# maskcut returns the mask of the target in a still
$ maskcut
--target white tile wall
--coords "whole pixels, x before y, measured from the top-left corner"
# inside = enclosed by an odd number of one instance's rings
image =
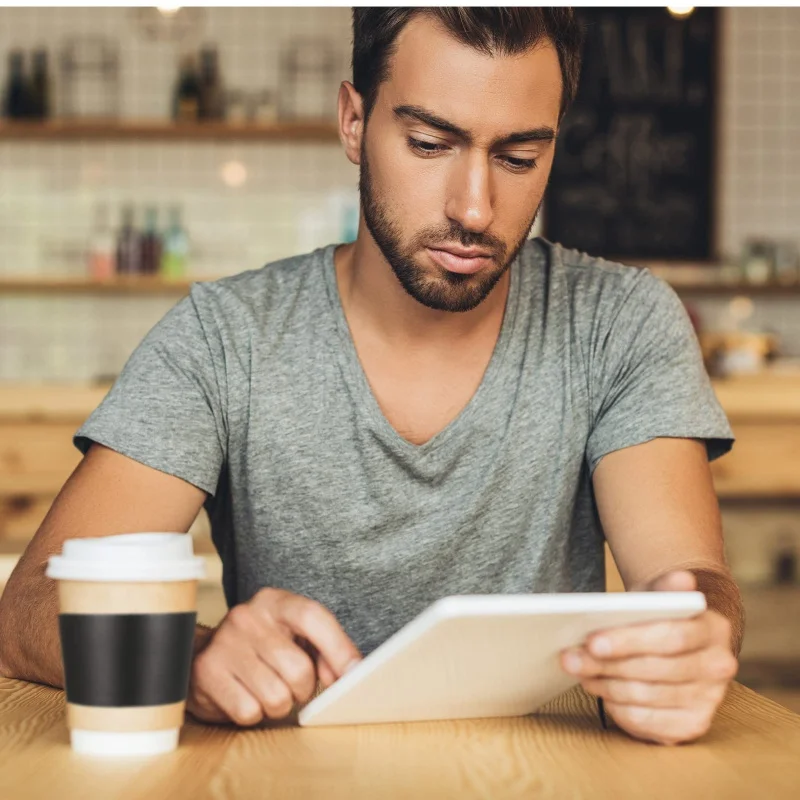
[[[197,277],[231,274],[340,239],[337,219],[329,210],[337,191],[355,192],[358,175],[337,144],[250,143],[2,142],[0,146],[0,273],[74,273],[84,270],[83,253],[96,202],[154,204],[162,208],[179,202],[193,242],[191,273]],[[718,249],[733,255],[749,235],[767,235],[800,238],[795,222],[800,208],[800,52],[794,44],[800,34],[800,9],[739,8],[726,10],[723,21]],[[117,41],[122,65],[121,113],[133,119],[166,117],[180,50],[209,40],[218,43],[226,85],[251,90],[279,85],[279,54],[286,41],[297,36],[326,36],[337,48],[338,73],[331,76],[330,113],[334,115],[338,82],[350,76],[350,8],[211,8],[202,10],[203,24],[192,40],[182,44],[147,41],[135,24],[135,10],[124,8],[0,8],[0,86],[5,82],[5,55],[12,46],[46,46],[54,55],[69,35],[98,33]],[[0,380],[76,380],[117,372],[145,332],[165,313],[175,298],[134,298],[0,295]],[[782,335],[787,353],[800,355],[800,301],[757,299],[755,321],[763,319]],[[246,184],[233,190],[221,182],[220,169],[229,160],[241,161],[247,172]],[[699,300],[696,305],[711,324],[724,317],[724,300]]]
[[[203,277],[235,273],[339,239],[339,220],[329,212],[332,197],[342,192],[356,195],[358,174],[336,143],[320,144],[217,142],[48,142],[0,143],[0,274],[73,274],[85,271],[85,248],[97,202],[109,203],[117,216],[123,203],[159,206],[164,221],[167,207],[179,203],[192,240],[191,275]],[[137,27],[134,8],[50,9],[0,8],[0,86],[5,83],[7,51],[12,47],[48,47],[58,109],[62,91],[56,57],[68,36],[96,34],[111,38],[119,48],[121,67],[121,116],[136,120],[168,117],[179,52],[209,41],[217,43],[226,87],[252,91],[279,86],[280,50],[294,37],[322,36],[336,46],[338,71],[330,77],[330,115],[335,118],[337,84],[349,75],[350,13],[348,8],[202,8],[203,25],[193,38],[182,43],[149,41]],[[136,344],[174,302],[175,298],[136,298],[0,295],[0,380],[76,380],[117,373]],[[242,187],[231,188],[222,181],[221,167],[229,161],[240,161],[248,175]]]
[[[720,216],[718,247],[723,254],[736,254],[747,237],[764,235],[799,240],[798,218],[800,214],[800,49],[796,46],[800,32],[800,8],[754,8],[729,9],[723,14],[719,162],[719,194]]]

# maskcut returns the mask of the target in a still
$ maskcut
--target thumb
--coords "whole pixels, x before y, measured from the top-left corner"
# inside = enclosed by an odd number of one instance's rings
[[[694,574],[686,570],[676,570],[661,575],[650,583],[647,588],[648,591],[695,591],[697,588],[697,582]]]

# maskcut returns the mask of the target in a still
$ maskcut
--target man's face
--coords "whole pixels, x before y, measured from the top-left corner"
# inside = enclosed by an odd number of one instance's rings
[[[556,50],[548,43],[517,57],[490,57],[459,43],[425,13],[415,16],[399,34],[388,80],[381,86],[362,141],[360,187],[365,223],[406,292],[429,308],[456,312],[470,310],[482,302],[513,261],[529,234],[544,193],[551,167],[561,98],[562,79]],[[485,250],[487,258],[450,260],[440,249],[450,247]],[[505,143],[499,140],[518,132],[532,133],[534,138]],[[439,123],[445,122],[461,131],[445,130]]]

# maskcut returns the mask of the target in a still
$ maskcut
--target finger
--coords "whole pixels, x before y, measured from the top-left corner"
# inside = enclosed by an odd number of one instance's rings
[[[206,677],[200,681],[194,692],[197,703],[197,716],[208,721],[230,721],[241,726],[255,725],[263,719],[264,714],[263,709],[257,698],[231,673],[223,669],[217,668],[209,671]],[[220,713],[224,719],[220,719]]]
[[[295,637],[296,642],[311,659],[316,665],[317,678],[319,683],[323,689],[331,685],[337,679],[331,667],[308,640],[300,636]]]
[[[619,725],[632,735],[638,738],[662,744],[673,745],[694,740],[705,734],[710,727],[712,715],[705,711],[700,711],[654,708],[605,702],[605,709]]]
[[[588,692],[602,698],[606,701],[627,705],[642,706],[656,708],[691,709],[705,706],[715,709],[722,700],[726,688],[724,684],[697,683],[659,683],[613,679],[594,679],[581,680],[582,687]]]
[[[187,697],[185,709],[187,713],[204,722],[211,723],[228,723],[231,721],[230,716],[226,713],[201,689],[197,687],[191,687]]]
[[[262,715],[274,719],[280,719],[287,716],[292,710],[294,703],[294,698],[290,689],[271,666],[263,662],[256,654],[240,654],[231,667],[233,675],[237,680],[257,701],[262,711]]]
[[[319,679],[323,687],[327,688],[335,682],[336,676],[332,669],[325,659],[319,655],[317,663]]]
[[[314,663],[307,652],[284,635],[276,628],[268,629],[252,643],[260,659],[271,668],[289,689],[294,699],[301,703],[307,702],[316,690],[317,677]]]
[[[705,613],[694,618],[678,620],[667,620],[608,629],[591,635],[587,640],[586,646],[590,654],[596,658],[624,658],[640,655],[675,655],[693,652],[709,645],[712,633],[710,621]]]
[[[694,574],[687,570],[675,570],[659,577],[649,584],[648,591],[695,591],[697,588],[697,580]]]
[[[287,594],[280,606],[281,620],[289,626],[293,633],[304,637],[311,642],[332,669],[336,677],[340,677],[353,662],[361,659],[359,651],[344,631],[334,615],[320,604],[301,596]]]
[[[656,682],[681,683],[700,680],[713,681],[728,681],[734,678],[738,669],[738,662],[729,649],[723,648],[711,648],[680,656],[642,656],[619,659],[594,659],[583,647],[565,652],[562,657],[562,667],[570,674],[580,678],[603,677]]]

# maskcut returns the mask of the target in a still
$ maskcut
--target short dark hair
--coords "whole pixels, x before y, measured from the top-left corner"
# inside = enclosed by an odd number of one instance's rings
[[[524,53],[543,39],[550,39],[557,51],[563,79],[562,96],[559,119],[563,117],[576,94],[580,72],[583,29],[570,7],[353,7],[352,12],[353,40],[352,69],[354,87],[363,98],[365,123],[367,121],[376,101],[380,84],[389,78],[389,63],[395,51],[396,39],[403,27],[417,14],[426,13],[442,24],[458,40],[486,54],[514,55]]]

